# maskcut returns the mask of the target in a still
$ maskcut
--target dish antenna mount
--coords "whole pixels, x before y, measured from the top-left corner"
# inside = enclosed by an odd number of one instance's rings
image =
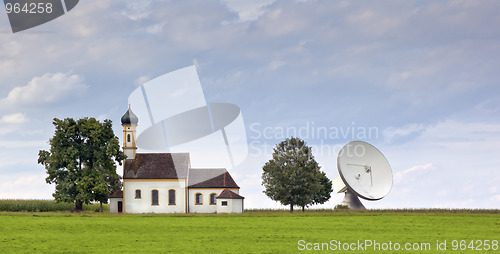
[[[376,148],[372,145],[361,141],[352,141],[345,145],[340,151],[337,160],[338,171],[340,176],[333,179],[333,187],[337,193],[346,193],[341,205],[347,206],[351,209],[366,209],[358,197],[368,200],[379,200],[388,194],[392,187],[392,181],[393,177],[391,168],[385,156]]]

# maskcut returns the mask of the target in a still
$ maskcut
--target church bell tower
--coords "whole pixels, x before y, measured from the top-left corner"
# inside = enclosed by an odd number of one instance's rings
[[[138,117],[133,113],[129,104],[129,108],[127,112],[122,116],[121,121],[123,128],[123,134],[124,132],[123,141],[123,149],[124,153],[127,157],[127,159],[135,159],[136,149],[137,149],[135,141],[136,139],[136,129],[138,121]]]

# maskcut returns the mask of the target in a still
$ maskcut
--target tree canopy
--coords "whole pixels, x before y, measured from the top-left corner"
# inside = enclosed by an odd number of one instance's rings
[[[315,160],[310,147],[301,139],[292,137],[280,142],[273,150],[272,159],[265,163],[263,167],[262,182],[265,188],[264,193],[273,200],[278,201],[282,204],[290,206],[290,212],[293,212],[293,206],[300,206],[304,210],[305,207],[313,204],[322,204],[328,200],[332,191],[332,184],[324,172],[320,171],[320,167]]]
[[[75,210],[82,210],[82,203],[89,203],[94,200],[106,204],[110,194],[121,188],[120,176],[116,172],[116,161],[120,164],[126,158],[119,146],[119,140],[113,133],[111,120],[98,121],[94,118],[84,118],[76,120],[69,118],[62,120],[54,118],[53,123],[55,130],[54,136],[49,140],[50,146],[50,151],[43,150],[39,151],[38,163],[44,165],[47,175],[46,182],[50,184],[55,183],[55,192],[53,196],[56,201],[69,202],[75,202]]]

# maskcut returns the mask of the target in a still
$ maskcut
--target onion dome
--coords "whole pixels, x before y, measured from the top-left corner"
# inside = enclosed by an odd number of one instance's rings
[[[127,112],[123,115],[121,119],[122,125],[127,124],[137,125],[138,121],[138,117],[133,113],[129,104],[129,108]]]

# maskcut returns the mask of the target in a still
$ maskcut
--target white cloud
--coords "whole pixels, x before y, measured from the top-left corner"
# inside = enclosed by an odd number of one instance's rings
[[[16,132],[21,133],[24,131],[19,126],[30,121],[30,119],[26,117],[26,113],[12,113],[14,114],[9,114],[1,116],[0,119],[0,135],[3,135]],[[1,144],[0,144],[1,147],[3,145]]]
[[[55,186],[47,184],[45,181],[46,174],[32,174],[20,173],[3,177],[2,178],[0,186],[0,199],[54,199],[51,195],[54,191]]]
[[[3,135],[15,132],[18,129],[15,127],[10,125],[8,126],[1,126],[0,129],[0,135]]]
[[[0,55],[2,58],[9,57],[13,57],[18,55],[21,51],[21,47],[19,42],[14,40],[10,41],[8,41],[0,44]]]
[[[394,184],[401,184],[405,183],[408,179],[413,177],[413,178],[417,175],[421,175],[428,171],[437,169],[433,166],[433,164],[432,163],[428,163],[424,165],[416,165],[410,168],[406,169],[402,171],[399,171],[394,174]]]
[[[276,1],[274,0],[221,0],[226,4],[229,9],[238,13],[239,19],[241,22],[252,21],[257,19],[265,13],[264,8],[269,5]]]
[[[285,6],[281,7],[277,7],[264,14],[258,21],[258,26],[262,31],[262,32],[266,33],[266,37],[277,37],[290,36],[295,34],[299,34],[306,31],[310,26],[314,26],[314,20],[311,20],[306,16],[302,13],[296,9],[288,10],[290,9],[286,8],[290,6]]]
[[[101,122],[107,119],[109,119],[109,116],[106,114],[103,114],[99,115],[97,118],[96,116],[96,120],[101,121]]]
[[[163,28],[166,24],[166,22],[162,22],[160,23],[154,24],[147,27],[146,31],[151,34],[160,34],[163,30]]]
[[[47,73],[39,77],[34,77],[27,85],[13,88],[6,97],[0,100],[0,105],[5,105],[14,108],[20,106],[36,106],[47,105],[70,99],[81,95],[89,88],[84,82],[83,76],[69,73]]]
[[[406,139],[405,142],[409,142],[409,141],[421,143],[431,144],[450,147],[453,146],[466,148],[467,146],[471,147],[474,145],[487,145],[485,148],[493,146],[496,141],[500,141],[500,124],[483,122],[466,122],[448,119],[434,124],[408,124],[398,128],[392,127],[387,127],[384,131],[384,138],[387,143],[395,143],[394,141],[398,139],[402,139],[406,137],[410,137],[413,139]]]
[[[275,71],[287,63],[283,62],[285,61],[280,60],[276,59],[278,60],[274,60],[268,64],[267,69],[271,71]]]
[[[29,119],[27,118],[25,113],[14,113],[16,114],[11,114],[2,116],[0,119],[0,123],[7,124],[19,124],[29,122]]]
[[[387,143],[391,143],[395,139],[408,136],[413,134],[422,132],[425,128],[424,128],[423,124],[411,124],[398,128],[390,127],[386,128],[383,132],[384,138]]]
[[[150,7],[150,1],[135,1],[131,2],[127,2],[127,9],[122,11],[122,14],[131,20],[135,21],[139,21],[148,17],[152,12],[151,8]]]
[[[34,141],[26,140],[28,141],[19,140],[15,141],[3,140],[0,143],[0,147],[9,148],[26,148],[41,147],[48,146],[48,141]]]
[[[425,207],[456,208],[497,208],[500,204],[494,197],[499,194],[497,186],[499,180],[498,169],[495,165],[500,163],[497,153],[500,140],[500,125],[496,123],[478,122],[470,122],[449,119],[433,124],[418,124],[403,126],[399,131],[395,130],[392,132],[410,136],[412,132],[420,134],[403,142],[393,142],[385,144],[384,150],[394,171],[394,185],[391,193],[387,196],[386,205],[393,207],[410,207],[414,208]]]
[[[498,148],[498,144],[500,141],[500,124],[496,123],[476,122],[465,122],[454,120],[446,120],[433,125],[427,126],[417,141],[422,144],[426,144],[427,148],[434,150],[443,149],[449,149],[448,151],[454,151],[458,152],[454,156],[460,155],[466,157],[473,156],[477,156],[478,159],[485,156]],[[488,161],[494,158],[488,157]]]

